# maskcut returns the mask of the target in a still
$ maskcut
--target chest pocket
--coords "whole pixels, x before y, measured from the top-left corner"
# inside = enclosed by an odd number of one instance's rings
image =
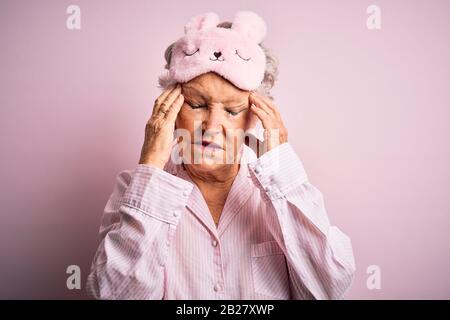
[[[266,299],[290,299],[289,279],[285,256],[276,241],[268,241],[256,244],[252,244],[251,249],[252,274],[253,278],[254,288],[256,294],[266,296]],[[258,299],[264,299],[263,297],[257,296]]]

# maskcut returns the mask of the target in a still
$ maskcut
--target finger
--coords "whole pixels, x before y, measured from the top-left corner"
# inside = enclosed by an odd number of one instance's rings
[[[158,111],[158,115],[156,116],[161,116],[165,118],[166,117],[169,110],[169,109],[177,98],[181,93],[181,88],[178,84],[177,88],[172,91],[162,103]]]
[[[159,97],[155,100],[152,113],[152,116],[156,114],[159,110],[161,104],[167,97],[176,87],[176,85],[171,85],[161,93]]]
[[[255,103],[251,103],[256,106],[256,109],[260,110],[266,114],[270,119],[275,119],[275,116],[271,110],[265,105],[261,103],[257,102]]]
[[[174,123],[181,108],[184,103],[184,96],[181,94],[180,94],[169,108],[166,113],[165,118],[168,120],[166,121],[172,122]]]
[[[272,101],[272,100],[267,97],[261,95],[256,92],[254,92],[249,96],[252,98],[257,101],[261,104],[266,107],[266,109],[270,110],[270,113],[277,117],[280,117],[280,113],[279,113],[278,109]]]
[[[170,99],[174,100],[173,96],[175,95],[175,98],[181,90],[179,85],[176,85],[164,92],[155,102],[155,106],[153,111],[153,115],[157,115],[160,111],[160,110],[165,108],[166,110],[170,105]]]
[[[268,105],[271,109],[277,109],[273,102],[269,97],[255,91],[254,90],[251,94],[251,96],[257,99],[262,101]]]
[[[251,101],[259,106],[269,114],[274,115],[272,116],[277,116],[278,112],[278,111],[274,104],[269,101],[269,99],[255,92],[250,95]]]
[[[250,110],[255,113],[262,123],[264,128],[267,129],[271,127],[271,118],[265,111],[258,107],[254,104],[253,103],[250,107]]]
[[[160,105],[167,97],[176,87],[176,85],[172,85],[170,86],[164,90],[163,91],[154,102],[153,111],[152,115],[153,114],[155,114],[159,108]]]
[[[272,117],[276,117],[276,115],[271,108],[270,109],[266,102],[259,97],[257,96],[250,96],[250,102],[254,104],[265,112],[270,116]]]

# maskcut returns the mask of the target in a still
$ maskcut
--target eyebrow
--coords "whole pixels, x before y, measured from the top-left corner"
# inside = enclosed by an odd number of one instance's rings
[[[226,106],[228,110],[229,109],[230,109],[234,111],[242,111],[249,108],[248,104],[244,103],[241,104],[233,106]]]

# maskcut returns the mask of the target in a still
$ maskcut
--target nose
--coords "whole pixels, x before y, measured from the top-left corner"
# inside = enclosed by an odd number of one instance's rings
[[[218,52],[214,52],[214,56],[217,58],[219,58],[222,54],[220,51]]]
[[[220,132],[223,121],[222,115],[220,111],[218,110],[210,110],[207,115],[203,118],[203,121],[202,126],[204,130],[206,130],[214,132]]]

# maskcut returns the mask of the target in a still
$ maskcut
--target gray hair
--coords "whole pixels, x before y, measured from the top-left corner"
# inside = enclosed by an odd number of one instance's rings
[[[266,47],[261,43],[259,45],[263,50],[265,54],[266,58],[266,66],[263,79],[261,85],[255,90],[260,93],[272,99],[274,98],[270,95],[270,91],[276,83],[278,76],[278,66],[279,62],[277,58],[273,53],[272,50]],[[166,62],[165,69],[169,69],[172,56],[172,50],[175,44],[176,43],[172,43],[165,51],[164,55]],[[159,85],[162,89],[166,89],[171,83],[168,82],[164,76],[159,76]],[[217,25],[217,27],[225,28],[230,29],[233,23],[226,21]]]

